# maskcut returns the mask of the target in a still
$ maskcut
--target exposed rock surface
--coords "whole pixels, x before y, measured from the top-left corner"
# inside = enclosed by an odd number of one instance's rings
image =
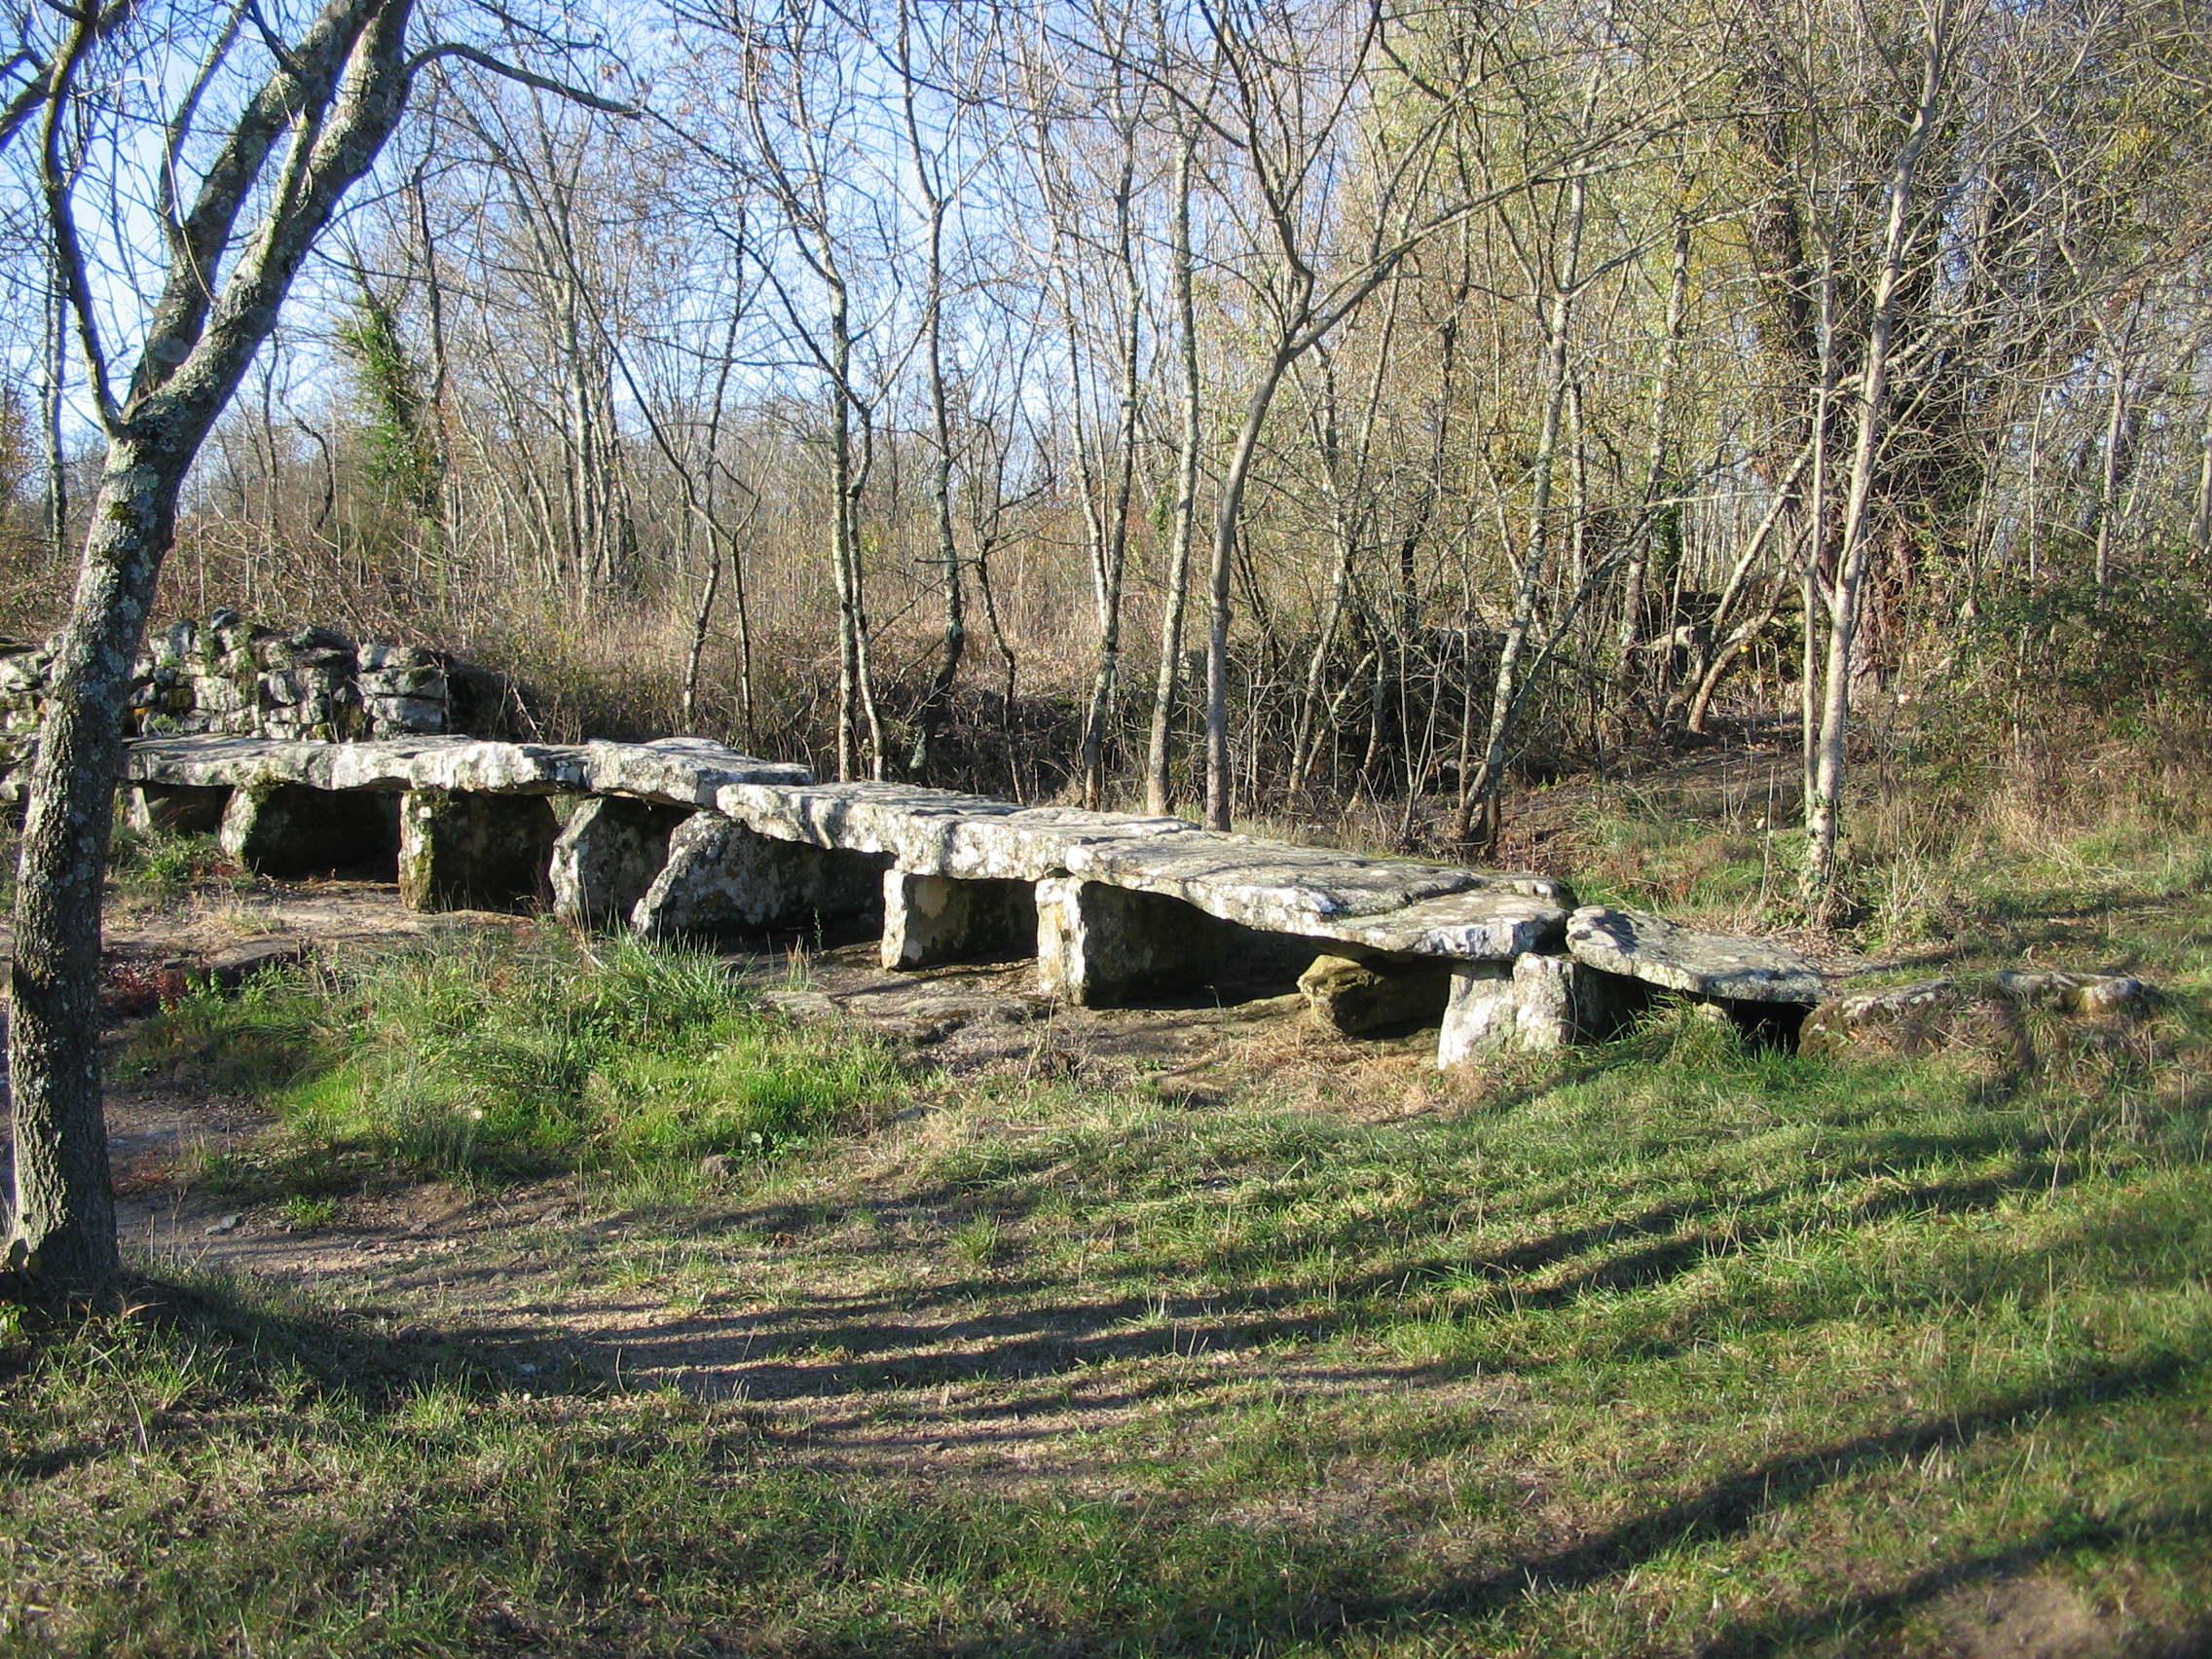
[[[1443,1016],[1453,985],[1451,971],[1441,962],[1382,956],[1359,959],[1323,953],[1299,977],[1298,984],[1315,1019],[1346,1035],[1436,1022]]]
[[[224,989],[236,989],[261,974],[298,966],[311,959],[312,941],[298,938],[278,938],[244,941],[205,956],[199,965],[199,971],[212,984]]]
[[[232,609],[217,609],[205,622],[180,621],[149,637],[129,700],[125,728],[132,735],[210,734],[321,742],[433,734],[467,734],[490,738],[513,737],[529,721],[519,687],[508,678],[425,646],[361,643],[315,624],[288,631],[249,625]],[[0,797],[20,788],[12,775],[28,757],[51,679],[54,651],[52,643],[0,648]]]
[[[608,794],[583,800],[570,817],[550,854],[548,876],[556,915],[571,924],[601,928],[621,928],[667,863],[670,836],[686,815],[681,808]]]
[[[125,776],[132,782],[162,787],[237,788],[262,782],[289,782],[330,792],[427,789],[514,793],[627,793],[653,800],[696,806],[738,778],[784,786],[805,786],[811,775],[802,766],[757,759],[714,744],[689,739],[639,745],[600,743],[578,746],[511,743],[447,736],[331,744],[237,738],[178,737],[140,739],[129,745]]]
[[[1530,952],[1509,963],[1473,962],[1453,964],[1451,995],[1439,1035],[1438,1066],[1448,1068],[1503,1048],[1547,1051],[1581,1042],[1601,1041],[1615,1034],[1648,1004],[1649,992],[1643,982],[1601,970],[1567,956]]]
[[[2092,1020],[2127,1020],[2146,1014],[2157,1000],[2157,990],[2145,980],[2129,976],[2059,971],[2002,971],[1993,977],[1996,992],[2022,1008],[2052,1009]]]
[[[1567,925],[1567,949],[1575,959],[1597,969],[1699,997],[1750,1002],[1811,1004],[1820,998],[1825,983],[1820,969],[1799,953],[1775,941],[1685,930],[1646,912],[1588,905],[1575,911]]]
[[[1212,915],[1265,931],[1343,940],[1380,950],[1415,953],[1510,956],[1536,944],[1564,924],[1564,886],[1533,875],[1506,875],[1293,846],[1194,830],[1161,839],[1098,839],[1068,850],[1067,870],[1129,890],[1170,896]]]
[[[586,787],[591,793],[624,794],[659,804],[688,808],[714,808],[723,788],[743,784],[772,784],[791,789],[812,785],[812,773],[802,765],[762,760],[701,738],[665,738],[637,745],[595,741],[583,746]]]
[[[668,861],[632,912],[632,926],[639,934],[658,939],[708,939],[796,926],[862,913],[880,903],[885,856],[835,851],[768,837],[718,813],[699,812],[676,828],[669,837]]]
[[[1529,951],[1556,948],[1564,935],[1568,911],[1560,903],[1510,884],[1526,878],[1508,877],[1465,891],[1412,903],[1400,910],[1374,915],[1315,920],[1305,930],[1316,937],[1346,941],[1381,951],[1456,959],[1509,961]]]
[[[402,902],[419,910],[527,908],[551,897],[547,884],[549,855],[561,827],[545,796],[415,790],[401,796],[397,878]]]
[[[1048,994],[1087,1006],[1104,1006],[1212,987],[1288,984],[1309,964],[1318,947],[1314,941],[1292,936],[1271,935],[1206,913],[1163,895],[1121,888],[1072,875],[1051,876],[1035,884],[1039,986]]]
[[[1806,1017],[1798,1039],[1805,1053],[1916,1056],[1940,1051],[1984,1053],[2009,1062],[2026,1060],[2032,1048],[2026,1014],[2037,1011],[2059,1020],[2093,1026],[2123,1024],[2150,1012],[2157,995],[2150,984],[2133,977],[2047,971],[2004,971],[1983,984],[1943,977],[1847,993],[1821,1003]]]
[[[555,745],[426,736],[338,744],[201,735],[135,740],[126,761],[134,821],[180,824],[221,812],[225,846],[252,867],[298,869],[395,857],[408,901],[422,906],[526,904],[547,894],[562,916],[664,937],[719,937],[807,925],[883,908],[883,961],[904,969],[1035,952],[1046,993],[1088,1005],[1282,983],[1328,955],[1307,991],[1323,1017],[1346,1032],[1443,1017],[1440,1058],[1462,1057],[1497,1041],[1541,1048],[1608,1034],[1657,987],[1743,1007],[1802,1008],[1819,994],[1818,970],[1783,945],[1679,930],[1656,917],[1595,906],[1568,914],[1573,894],[1550,878],[1370,857],[1203,831],[1184,821],[1043,808],[895,784],[815,784],[802,767],[761,760],[702,740]]]
[[[1343,940],[1383,952],[1503,957],[1558,940],[1571,897],[1563,885],[1535,875],[1488,873],[1205,832],[1181,819],[1130,817],[1056,807],[1029,808],[983,797],[907,786],[866,783],[789,787],[763,780],[721,790],[715,800],[721,813],[774,837],[892,855],[900,869],[965,880],[1039,880],[1061,873],[1180,901],[1210,916],[1266,932]]]
[[[815,784],[793,788],[768,778],[720,790],[715,801],[720,811],[764,834],[821,846],[891,854],[901,869],[963,880],[1036,880],[1070,869],[1076,850],[1095,841],[1145,841],[1196,833],[1185,820],[1120,817],[1069,808],[1028,808],[984,796],[883,783]]]

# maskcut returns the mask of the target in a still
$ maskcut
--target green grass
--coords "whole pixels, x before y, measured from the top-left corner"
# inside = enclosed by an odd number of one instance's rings
[[[666,1318],[741,1317],[748,1359],[810,1382],[796,1409],[646,1388],[511,1309],[357,1291],[315,1303],[242,1284],[175,1282],[131,1315],[0,1336],[0,1652],[143,1654],[506,1653],[1528,1654],[1952,1652],[2007,1587],[2029,1584],[2117,1645],[2192,1652],[2212,1633],[2212,1149],[2198,1013],[2181,1002],[2130,1055],[2089,1050],[2009,1082],[1936,1062],[1829,1065],[1741,1046],[1722,1026],[1667,1016],[1601,1051],[1499,1071],[1428,1115],[1387,1125],[1352,1120],[1371,1079],[1341,1067],[1302,1100],[1259,1084],[1207,1110],[1068,1083],[937,1088],[935,1113],[898,1124],[842,1117],[887,1080],[878,1058],[796,1035],[733,1000],[708,963],[647,952],[588,961],[543,937],[429,955],[244,1003],[231,1027],[197,1004],[166,1031],[220,1051],[230,1030],[263,1055],[272,1009],[292,1009],[304,1069],[278,1091],[300,1123],[410,1140],[421,1105],[380,1117],[366,1091],[427,1045],[484,1113],[472,1147],[575,1154],[590,1168],[727,1141],[732,1124],[836,1124],[725,1190],[627,1197],[600,1223],[454,1258],[457,1274],[553,1251],[575,1296],[665,1297]],[[960,1446],[1044,1421],[1035,1465],[917,1454],[857,1462],[815,1430],[820,1419]]]
[[[1817,1060],[1744,1046],[1725,1026],[1666,1013],[1615,1044],[1445,1081],[1332,1038],[1232,1065],[1198,1095],[1076,1078],[961,1082],[903,1071],[872,1042],[788,1025],[704,957],[506,931],[183,1003],[143,1025],[125,1063],[162,1070],[187,1058],[283,1115],[273,1141],[231,1156],[288,1226],[342,1229],[368,1170],[452,1177],[491,1195],[551,1171],[569,1215],[458,1236],[432,1270],[330,1278],[316,1295],[166,1270],[133,1311],[61,1327],[0,1308],[0,1653],[96,1654],[1798,1655],[2206,1652],[2212,1641],[2212,839],[2189,793],[2145,787],[2110,812],[2074,800],[2037,816],[1915,807],[1867,826],[1856,868],[1883,891],[1856,943],[1926,951],[1894,972],[2125,965],[2168,987],[2148,1026],[2040,1042],[2034,1062]],[[1686,817],[1660,797],[1586,819],[1602,892],[1718,920],[1779,887],[1752,824]],[[712,1181],[694,1170],[705,1151],[740,1155]]]
[[[2016,966],[2022,958],[2146,973],[2168,981],[2212,982],[2212,759],[2198,716],[2127,739],[2097,739],[2087,722],[2071,744],[2004,760],[1910,760],[1857,769],[1846,818],[1842,878],[1854,922],[1835,942],[1881,959],[1902,958],[1914,973]],[[1725,763],[1695,790],[1657,780],[1592,786],[1574,809],[1567,835],[1545,846],[1585,901],[1651,908],[1681,922],[1753,931],[1789,927],[1801,921],[1797,884],[1805,851],[1792,756]]]
[[[109,868],[118,900],[127,906],[166,908],[213,880],[237,881],[238,866],[224,856],[212,835],[161,830],[135,830],[118,824],[111,843]]]
[[[380,956],[348,969],[264,977],[239,997],[199,989],[144,1024],[134,1036],[125,1065],[158,1073],[185,1060],[207,1067],[219,1085],[274,1102],[286,1122],[282,1149],[296,1166],[363,1150],[409,1172],[495,1180],[584,1164],[652,1165],[719,1152],[767,1158],[796,1140],[854,1125],[898,1090],[900,1074],[883,1049],[856,1035],[799,1031],[762,1018],[744,990],[713,957],[617,940],[591,956],[559,929],[545,925],[519,940],[499,933]]]

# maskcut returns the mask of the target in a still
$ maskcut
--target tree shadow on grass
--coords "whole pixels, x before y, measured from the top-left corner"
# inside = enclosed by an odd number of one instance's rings
[[[189,1343],[215,1344],[235,1374],[249,1383],[279,1372],[305,1377],[324,1397],[342,1397],[371,1415],[383,1414],[428,1383],[487,1398],[516,1386],[518,1377],[529,1376],[535,1390],[591,1389],[604,1385],[600,1372],[529,1319],[432,1326],[412,1323],[385,1329],[374,1315],[334,1309],[280,1287],[204,1271],[190,1277],[144,1277],[133,1282],[128,1293],[131,1316]]]
[[[1049,1635],[956,1627],[896,1649],[868,1647],[858,1605],[833,1628],[793,1635],[782,1650],[823,1656],[860,1651],[1234,1651],[1446,1628],[1466,1639],[1493,1632],[1507,1643],[1550,1602],[1598,1589],[1674,1552],[1730,1540],[1830,1488],[1947,1452],[2172,1394],[2201,1377],[2201,1356],[2166,1351],[2081,1368],[2046,1384],[1742,1465],[1611,1526],[1379,1595],[1364,1587],[1369,1568],[1386,1570],[1395,1545],[1291,1531],[1264,1538],[1265,1571],[1199,1574],[1188,1594],[1171,1588],[1198,1556],[1239,1535],[1194,1512],[1099,1507],[1087,1527],[1108,1529],[1115,1558],[1156,1586],[1128,1608],[1076,1606]],[[214,1281],[145,1284],[136,1317],[225,1360],[231,1388],[241,1398],[271,1398],[279,1374],[305,1375],[311,1388],[381,1419],[429,1383],[490,1400],[514,1385],[513,1360],[537,1341],[535,1331],[490,1324],[389,1334],[361,1319]],[[2022,1572],[2058,1557],[2116,1552],[2202,1528],[2202,1515],[2175,1512],[2110,1523],[2094,1517],[2044,1526],[2009,1544],[1902,1580],[1750,1615],[1712,1633],[1705,1652],[1749,1656],[1833,1639],[1875,1639],[1949,1589]],[[785,1462],[783,1480],[807,1482],[810,1520],[783,1545],[775,1571],[798,1571],[821,1551],[814,1570],[834,1575],[850,1540],[840,1528],[874,1525],[917,1500],[907,1486]],[[931,1499],[935,1524],[953,1529],[940,1568],[979,1573],[968,1595],[978,1609],[1003,1594],[990,1579],[991,1538],[1008,1526],[1057,1525],[1041,1511],[949,1489]],[[612,1617],[622,1596],[654,1589],[658,1572],[583,1528],[561,1532],[563,1595],[612,1596],[593,1616]],[[530,1388],[593,1392],[605,1383],[581,1374],[532,1378]],[[50,1461],[6,1469],[16,1484],[51,1478],[68,1466]],[[158,1437],[194,1430],[150,1413],[146,1430]],[[108,1443],[77,1454],[114,1457],[131,1449]],[[410,1526],[403,1517],[385,1524],[398,1536]],[[741,1551],[728,1561],[733,1572],[752,1560]],[[610,1446],[614,1457],[649,1455]]]
[[[1409,1594],[1296,1596],[1286,1575],[1281,1600],[1189,1604],[1176,1612],[1180,1631],[1236,1632],[1237,1647],[1264,1646],[1323,1627],[1352,1639],[1445,1624],[1493,1631],[1505,1641],[1543,1600],[1593,1590],[1675,1551],[1736,1538],[1766,1517],[1806,1501],[1839,1483],[1942,1451],[1957,1451],[2013,1430],[2171,1393],[2200,1375],[2201,1359],[2164,1352],[2116,1365],[2084,1368],[2046,1388],[1994,1397],[1972,1409],[1900,1422],[1893,1427],[1777,1456],[1726,1474],[1692,1493],[1550,1551],[1517,1556]],[[2120,1524],[2078,1518],[2038,1529],[2012,1544],[1920,1573],[1889,1589],[1857,1593],[1815,1605],[1781,1608],[1717,1629],[1697,1649],[1702,1654],[1744,1656],[1788,1650],[1809,1640],[1847,1635],[1863,1641],[1896,1627],[1911,1610],[1958,1586],[2011,1575],[2062,1555],[2116,1551],[2135,1543],[2202,1535],[2202,1511],[2177,1510]],[[1076,1651],[1110,1650],[1122,1644],[1120,1634],[1102,1629],[1073,1637]],[[2169,1650],[2178,1656],[2202,1652],[2201,1631]]]
[[[2047,1195],[2079,1174],[2043,1157],[2018,1156],[2002,1169],[1883,1187],[1838,1202],[1836,1183],[1896,1176],[1887,1141],[1861,1158],[1752,1191],[1727,1189],[1627,1207],[1613,1215],[1489,1248],[1451,1236],[1461,1195],[1448,1190],[1421,1216],[1393,1218],[1392,1230],[1418,1245],[1317,1284],[1289,1272],[1280,1243],[1214,1250],[1196,1262],[1177,1255],[1119,1262],[1082,1278],[1066,1272],[1008,1268],[887,1290],[826,1291],[743,1309],[707,1307],[626,1332],[619,1342],[627,1361],[713,1393],[742,1390],[760,1400],[859,1393],[954,1382],[1049,1378],[1110,1361],[1332,1339],[1401,1319],[1405,1296],[1474,1289],[1520,1312],[1563,1311],[1589,1297],[1659,1290],[1714,1260],[1744,1256],[1808,1228],[1849,1231],[1902,1216],[1987,1213],[2025,1194]],[[877,1210],[880,1223],[852,1254],[873,1257],[912,1248],[899,1237],[940,1202],[1018,1215],[1020,1206],[977,1205],[946,1190],[883,1196],[849,1207]],[[1299,1252],[1323,1247],[1372,1254],[1373,1222],[1346,1222],[1298,1239]],[[753,1231],[796,1223],[779,1204],[724,1212],[719,1224]],[[1772,1329],[1828,1316],[1826,1304],[1766,1309],[1756,1323]],[[1641,1351],[1654,1359],[1681,1343],[1655,1333]]]
[[[152,1397],[143,1382],[152,1374],[157,1393],[191,1374],[190,1396],[230,1409],[313,1396],[376,1420],[429,1386],[488,1399],[516,1386],[578,1392],[602,1389],[606,1382],[589,1357],[549,1345],[544,1331],[522,1324],[379,1330],[373,1318],[315,1305],[284,1289],[212,1272],[187,1277],[132,1274],[96,1299],[24,1304],[18,1339],[0,1347],[0,1404],[20,1433],[0,1443],[0,1489],[55,1479],[78,1468],[156,1445],[172,1434],[192,1435],[199,1408],[170,1411]],[[120,1444],[108,1419],[120,1405],[126,1425]],[[70,1428],[90,1413],[96,1433]],[[65,1383],[59,1394],[51,1391],[49,1378]]]
[[[1849,1596],[1815,1607],[1773,1611],[1732,1622],[1709,1634],[1698,1648],[1700,1659],[1756,1659],[1814,1646],[1843,1652],[1843,1642],[1859,1642],[1894,1630],[1916,1611],[1978,1587],[1994,1588],[2062,1560],[2110,1553],[2130,1545],[2202,1538],[2207,1521],[2202,1511],[2169,1509],[2120,1525],[2071,1518],[2037,1530],[2004,1548],[1979,1553],[1919,1572],[1893,1588]],[[2212,1653],[2212,1620],[2199,1617],[2179,1633],[2129,1647],[2145,1659],[2203,1659]],[[2022,1646],[2009,1651],[2058,1651],[2051,1648]],[[2112,1651],[2100,1641],[2093,1651]]]

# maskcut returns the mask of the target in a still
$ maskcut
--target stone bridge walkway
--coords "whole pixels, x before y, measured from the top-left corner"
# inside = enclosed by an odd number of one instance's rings
[[[1565,884],[1542,876],[1369,857],[1203,830],[1183,820],[1035,807],[949,792],[878,783],[818,784],[805,769],[693,740],[557,746],[442,737],[340,743],[199,736],[132,740],[126,764],[127,811],[133,825],[216,831],[227,854],[255,871],[286,877],[374,867],[417,909],[550,907],[567,921],[665,939],[735,938],[881,913],[883,965],[897,970],[1034,956],[1044,991],[1085,1005],[1140,1002],[1210,985],[1298,981],[1319,1014],[1346,1032],[1438,1025],[1440,1066],[1501,1044],[1539,1048],[1605,1037],[1660,994],[1695,997],[1752,1026],[1791,1032],[1823,988],[1814,964],[1775,942],[1688,932],[1641,912],[1576,904]]]

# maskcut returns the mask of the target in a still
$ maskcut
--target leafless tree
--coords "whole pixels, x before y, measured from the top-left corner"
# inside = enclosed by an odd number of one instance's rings
[[[442,60],[460,60],[550,88],[559,84],[463,40],[411,41],[412,0],[331,0],[284,38],[242,3],[211,18],[194,9],[147,7],[55,13],[55,32],[37,46],[37,75],[10,112],[40,199],[107,453],[30,780],[16,908],[9,1048],[16,1151],[10,1263],[59,1288],[98,1286],[118,1270],[97,1045],[101,896],[127,692],[188,469],[276,321],[302,266],[350,189],[370,170],[400,119],[417,77]],[[151,206],[162,276],[148,313],[117,327],[118,283],[101,281],[93,224],[116,225],[140,201]],[[166,107],[137,104],[146,90],[172,91],[173,78],[134,72],[141,55],[191,42],[200,65]],[[134,199],[129,147],[151,135],[162,156],[149,197]],[[85,210],[88,172],[111,198]],[[118,351],[136,354],[119,386]],[[615,107],[597,93],[570,94],[601,108]]]

